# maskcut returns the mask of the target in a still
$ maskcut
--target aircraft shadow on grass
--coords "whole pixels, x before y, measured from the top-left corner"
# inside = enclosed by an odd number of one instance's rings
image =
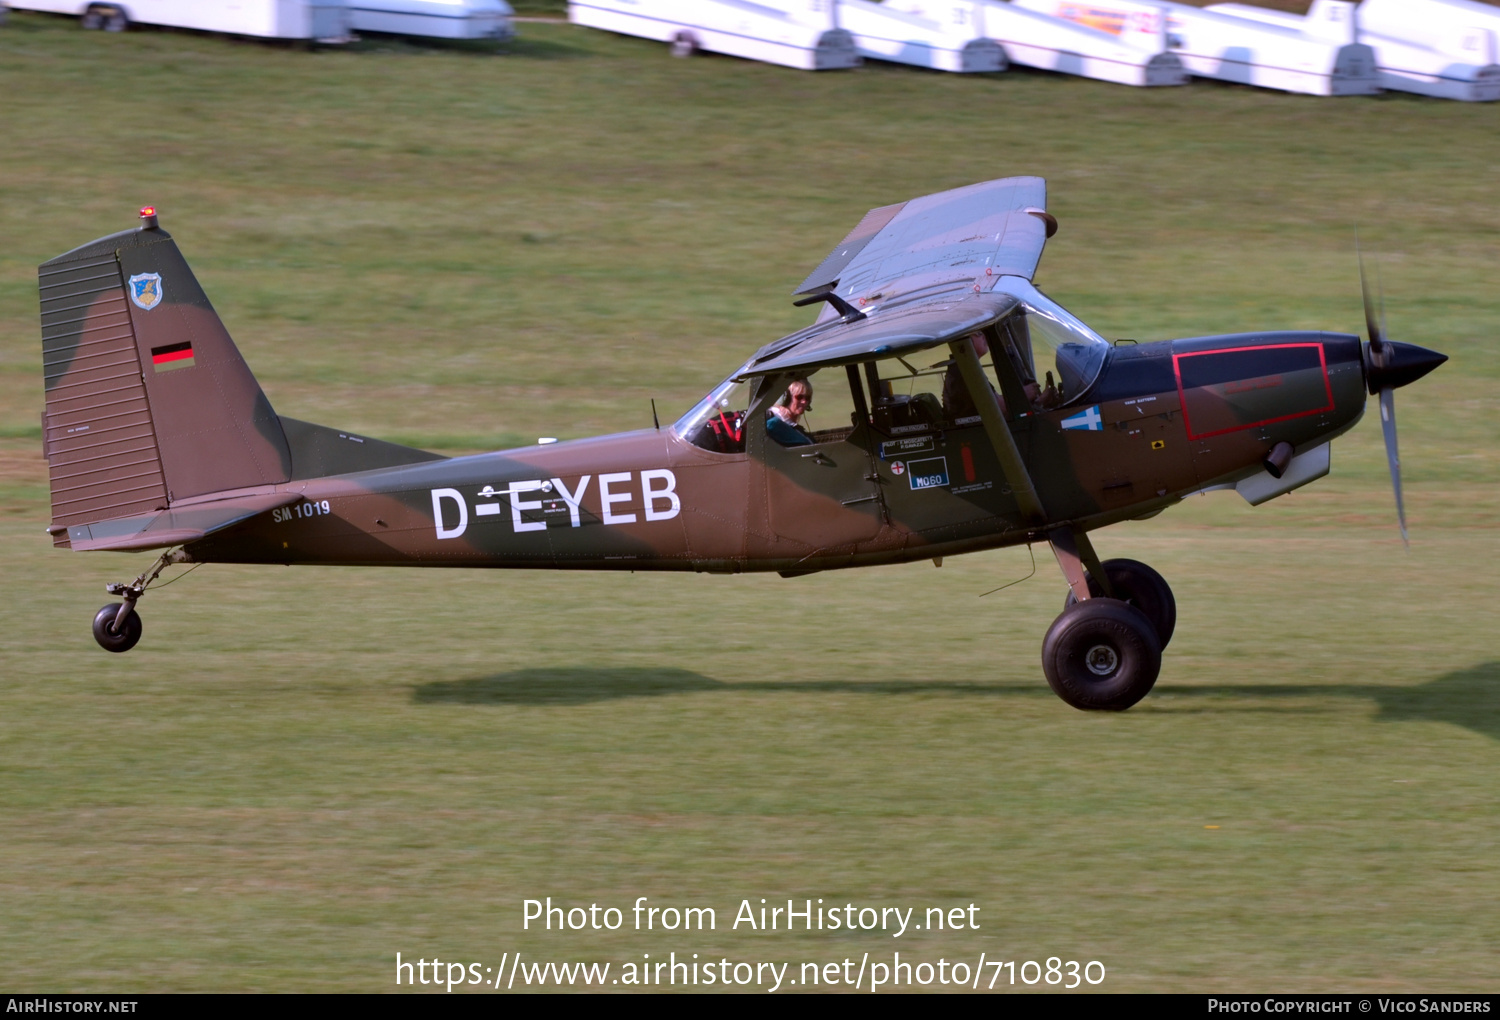
[[[1346,684],[1306,685],[1212,685],[1159,691],[1192,706],[1178,711],[1216,711],[1215,707],[1201,702],[1228,696],[1245,699],[1289,699],[1334,696],[1362,697],[1372,700],[1379,706],[1378,721],[1436,721],[1458,725],[1500,742],[1500,661],[1490,661],[1444,674],[1424,684],[1408,686]]]
[[[684,669],[640,667],[560,667],[528,669],[465,680],[432,682],[415,687],[414,700],[419,703],[502,704],[582,704],[621,698],[646,697],[683,693],[784,692],[901,695],[940,693],[963,695],[1049,695],[1045,687],[940,681],[763,681],[723,682]]]
[[[719,681],[685,669],[640,667],[557,667],[529,669],[455,681],[436,681],[416,686],[412,699],[419,704],[512,705],[571,705],[616,699],[707,692],[724,693],[744,691],[895,695],[948,694],[962,696],[1041,697],[1049,692],[1041,685],[931,681]],[[1500,742],[1500,661],[1490,661],[1443,675],[1416,687],[1348,684],[1312,685],[1265,684],[1170,687],[1159,691],[1178,703],[1160,705],[1171,711],[1212,712],[1242,712],[1244,705],[1216,705],[1211,702],[1229,698],[1265,701],[1334,696],[1362,697],[1379,705],[1378,721],[1436,721],[1457,724]],[[1251,711],[1279,710],[1268,705]]]

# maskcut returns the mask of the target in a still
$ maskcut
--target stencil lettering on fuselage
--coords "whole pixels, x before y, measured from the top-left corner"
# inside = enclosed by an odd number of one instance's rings
[[[606,526],[636,523],[642,514],[647,522],[670,521],[682,511],[674,472],[668,469],[647,469],[637,473],[628,471],[578,477],[572,484],[561,478],[512,480],[499,489],[486,485],[474,494],[473,515],[476,522],[509,519],[513,533],[545,531],[550,526],[581,527],[585,522],[584,514]],[[438,540],[462,537],[471,522],[468,499],[456,488],[431,489],[434,528]],[[585,508],[585,500],[597,506],[597,511]]]

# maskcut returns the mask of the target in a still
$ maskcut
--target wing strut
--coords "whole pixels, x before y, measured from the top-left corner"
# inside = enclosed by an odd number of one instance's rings
[[[964,381],[980,415],[984,429],[994,448],[1005,476],[1017,500],[1018,506],[1027,524],[1035,526],[1044,523],[1047,515],[1004,418],[998,399],[985,376],[972,340],[966,336],[949,344]]]

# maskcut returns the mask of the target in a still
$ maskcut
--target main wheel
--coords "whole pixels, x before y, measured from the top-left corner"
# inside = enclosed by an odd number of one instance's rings
[[[672,56],[685,58],[695,55],[700,48],[696,37],[689,32],[682,31],[675,34],[671,40],[670,51]]]
[[[1162,649],[1167,647],[1175,631],[1176,615],[1175,598],[1165,579],[1151,567],[1141,562],[1129,559],[1111,559],[1102,564],[1116,597],[1139,609],[1153,623]],[[1103,591],[1098,582],[1090,575],[1089,585],[1091,596],[1102,597]],[[1069,590],[1064,609],[1077,603],[1076,597]]]
[[[142,636],[143,625],[139,614],[132,610],[121,627],[116,630],[115,621],[120,607],[120,603],[111,603],[98,610],[93,621],[93,635],[98,644],[107,651],[119,653],[128,651],[136,645]]]
[[[90,7],[83,14],[81,20],[81,27],[86,30],[101,30],[104,26],[104,11],[98,7]]]
[[[1093,598],[1066,608],[1049,629],[1042,648],[1043,670],[1053,691],[1068,704],[1078,709],[1122,711],[1134,705],[1151,690],[1160,672],[1161,648],[1153,624],[1139,609],[1114,599]]]
[[[118,8],[110,7],[102,11],[103,19],[102,28],[108,32],[124,32],[128,27],[129,21],[124,11]]]

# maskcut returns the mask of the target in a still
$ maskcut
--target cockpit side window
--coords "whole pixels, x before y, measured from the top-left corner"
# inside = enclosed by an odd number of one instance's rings
[[[969,391],[948,347],[944,345],[863,364],[860,369],[870,395],[869,412],[876,430],[888,435],[940,426],[961,426],[977,424],[979,420],[978,406]],[[972,336],[986,376],[992,372],[992,340],[986,333]]]
[[[725,380],[671,427],[681,439],[715,453],[745,453],[747,429],[758,423],[780,446],[815,445],[846,440],[867,411],[863,411],[863,394],[851,390],[851,373],[845,365],[795,376],[740,382]],[[775,387],[774,393],[766,393],[758,388],[767,385]]]
[[[780,390],[765,414],[766,434],[783,446],[818,445],[846,440],[860,423],[863,394],[851,390],[851,375],[845,365],[786,378],[784,388]]]

